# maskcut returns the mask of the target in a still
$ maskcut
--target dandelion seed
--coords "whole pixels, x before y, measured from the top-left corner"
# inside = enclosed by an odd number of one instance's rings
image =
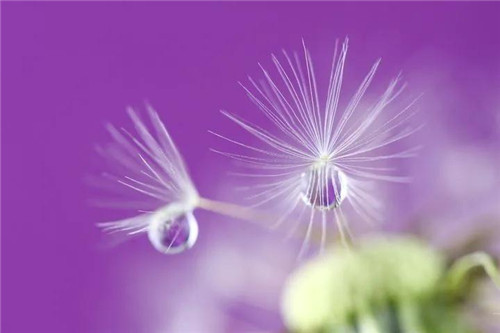
[[[393,169],[383,166],[385,161],[413,157],[419,147],[398,151],[385,151],[392,148],[394,143],[408,137],[420,128],[407,126],[408,120],[415,114],[413,110],[415,99],[401,107],[395,104],[405,87],[399,76],[391,81],[382,95],[372,102],[368,102],[365,94],[381,61],[376,61],[354,94],[346,104],[341,97],[341,91],[348,46],[347,37],[339,49],[336,44],[325,100],[320,99],[320,91],[310,53],[303,42],[303,59],[297,54],[291,56],[284,50],[282,60],[272,54],[272,58],[277,74],[277,80],[259,64],[265,79],[259,83],[249,77],[249,87],[241,84],[250,99],[268,120],[270,127],[261,126],[224,111],[222,113],[256,138],[261,143],[256,145],[242,142],[218,134],[214,134],[244,149],[249,153],[216,152],[235,159],[253,172],[240,174],[256,182],[252,198],[257,199],[254,205],[280,207],[290,216],[295,215],[301,203],[310,209],[310,216],[302,251],[308,246],[315,220],[320,217],[322,231],[321,242],[325,243],[326,222],[335,220],[343,241],[348,243],[349,231],[342,213],[347,201],[349,208],[367,221],[379,221],[381,205],[377,192],[373,190],[375,181],[406,182],[409,178],[390,174]]]
[[[144,123],[133,109],[129,108],[128,113],[134,124],[137,136],[124,129],[118,130],[112,125],[106,126],[114,141],[103,147],[98,147],[98,151],[117,171],[116,175],[102,174],[105,178],[120,186],[120,195],[125,188],[130,193],[138,194],[141,200],[127,201],[118,196],[113,206],[125,206],[137,210],[139,214],[133,217],[115,221],[99,223],[100,227],[109,232],[125,232],[130,235],[146,232],[154,248],[165,254],[175,254],[191,248],[198,238],[198,223],[193,212],[199,208],[232,217],[255,222],[272,220],[268,215],[232,204],[211,200],[200,196],[189,175],[182,157],[157,113],[147,104],[152,130]]]

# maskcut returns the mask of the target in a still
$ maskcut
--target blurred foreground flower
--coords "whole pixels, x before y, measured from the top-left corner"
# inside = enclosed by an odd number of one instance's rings
[[[394,332],[427,333],[450,332],[479,332],[466,318],[465,313],[479,280],[476,268],[482,268],[496,284],[500,285],[498,271],[492,258],[484,253],[479,252],[459,258],[448,265],[444,254],[430,247],[413,237],[394,236],[389,238],[375,237],[364,239],[356,249],[337,248],[307,263],[290,278],[285,290],[282,302],[282,310],[286,325],[291,331],[304,332],[359,332],[363,333]]]

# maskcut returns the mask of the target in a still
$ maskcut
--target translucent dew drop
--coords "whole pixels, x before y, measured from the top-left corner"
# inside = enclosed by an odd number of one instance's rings
[[[308,205],[318,209],[327,210],[336,208],[342,203],[346,196],[347,192],[347,179],[344,173],[337,168],[326,163],[322,163],[312,167],[306,172],[302,174],[302,190],[301,195],[304,202]]]
[[[184,212],[173,217],[169,214],[157,214],[153,216],[153,220],[148,229],[148,236],[151,243],[156,250],[165,254],[176,254],[184,251],[192,247],[196,242],[198,235],[198,224],[192,212]]]

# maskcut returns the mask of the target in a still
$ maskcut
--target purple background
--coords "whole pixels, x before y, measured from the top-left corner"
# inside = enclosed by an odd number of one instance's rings
[[[124,216],[119,212],[98,210],[87,203],[92,193],[83,179],[92,171],[96,157],[92,145],[109,140],[102,126],[107,121],[129,127],[124,110],[127,105],[141,106],[146,99],[159,111],[184,155],[201,194],[218,198],[229,197],[227,190],[218,185],[232,165],[224,159],[209,152],[209,147],[220,147],[220,142],[206,132],[209,128],[234,137],[241,132],[217,112],[222,108],[242,114],[255,111],[236,82],[256,73],[258,60],[269,66],[269,54],[281,49],[300,50],[300,39],[304,37],[319,68],[327,68],[335,38],[351,37],[351,46],[347,66],[347,87],[356,85],[376,57],[384,58],[377,82],[382,84],[402,69],[413,93],[424,92],[421,115],[429,125],[416,137],[428,147],[411,169],[417,181],[392,204],[398,224],[405,226],[412,216],[448,205],[458,212],[489,191],[495,191],[499,158],[500,96],[500,3],[158,3],[2,3],[2,130],[2,201],[1,268],[2,332],[157,332],[278,330],[280,326],[278,308],[281,285],[293,264],[296,248],[253,226],[203,213],[198,214],[201,229],[199,243],[190,251],[172,258],[157,254],[142,236],[116,247],[108,247],[93,223],[112,217]],[[466,153],[452,162],[458,147]],[[449,151],[454,152],[448,165],[443,159]],[[473,164],[469,169],[459,169],[466,163]],[[479,168],[484,172],[470,173]]]

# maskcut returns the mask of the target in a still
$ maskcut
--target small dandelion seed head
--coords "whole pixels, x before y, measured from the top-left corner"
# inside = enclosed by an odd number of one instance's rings
[[[198,232],[197,222],[192,212],[197,206],[199,198],[197,191],[190,178],[181,155],[157,113],[147,104],[148,113],[151,127],[147,126],[132,108],[127,109],[135,128],[136,136],[125,129],[119,130],[111,125],[106,126],[113,139],[112,143],[98,150],[101,154],[118,171],[112,174],[108,172],[104,173],[106,180],[120,186],[115,205],[128,205],[122,198],[127,194],[141,198],[130,203],[128,207],[139,212],[136,216],[115,221],[104,222],[98,224],[106,231],[115,232],[120,231],[132,234],[147,232],[151,243],[156,249],[163,253],[171,254],[180,252],[193,246],[197,238]]]

